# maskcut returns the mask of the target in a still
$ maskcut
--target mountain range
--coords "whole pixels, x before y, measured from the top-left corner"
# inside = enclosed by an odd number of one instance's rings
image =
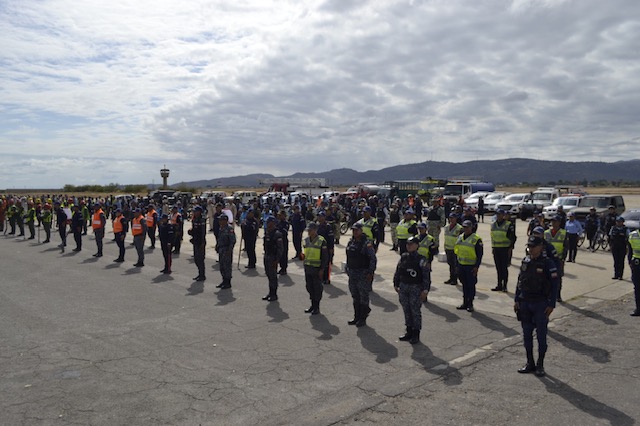
[[[533,185],[556,184],[586,184],[624,182],[629,183],[640,182],[640,159],[609,163],[605,162],[574,162],[537,160],[518,158],[495,160],[479,160],[460,163],[431,161],[389,167],[378,170],[369,170],[362,172],[347,168],[336,169],[324,172],[314,173],[298,172],[289,176],[278,176],[286,178],[324,178],[331,186],[348,186],[359,183],[381,183],[392,180],[409,180],[431,178],[469,177],[486,181],[499,185],[507,185],[528,184]],[[175,183],[172,187],[184,186],[202,188],[229,187],[263,187],[262,180],[276,177],[270,174],[251,174],[242,176],[223,177],[206,180]]]

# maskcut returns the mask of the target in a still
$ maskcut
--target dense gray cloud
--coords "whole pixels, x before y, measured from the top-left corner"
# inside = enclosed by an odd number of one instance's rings
[[[5,155],[0,161],[0,187],[41,187],[68,183],[151,182],[165,163],[173,170],[171,180],[192,180],[251,173],[289,174],[298,171],[320,171],[343,167],[365,170],[424,160],[459,161],[513,157],[614,161],[627,158],[640,139],[639,111],[640,77],[637,42],[640,38],[640,3],[633,1],[492,0],[478,1],[255,1],[233,2],[206,0],[187,2],[113,1],[103,6],[60,0],[43,2],[13,0],[0,5],[1,61],[0,137]],[[37,173],[12,174],[15,165],[37,167]]]

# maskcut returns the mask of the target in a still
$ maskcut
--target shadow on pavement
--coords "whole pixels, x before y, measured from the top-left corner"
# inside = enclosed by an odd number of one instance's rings
[[[375,306],[382,308],[384,312],[394,312],[398,310],[398,305],[384,298],[376,293],[372,291],[370,294],[370,303]]]
[[[449,386],[456,386],[461,384],[463,376],[457,368],[451,366],[445,361],[433,355],[432,351],[421,341],[420,342],[412,346],[413,351],[411,356],[416,362],[420,363],[427,372],[441,376],[445,384]],[[400,342],[404,344],[408,342]]]
[[[360,338],[362,346],[371,353],[376,355],[376,363],[387,363],[398,356],[398,351],[396,346],[391,344],[382,337],[371,327],[366,326],[364,327],[356,328],[358,337]]]
[[[333,299],[337,298],[344,295],[348,294],[347,292],[333,285],[329,284],[325,285],[323,285],[324,291],[327,295],[328,293],[328,298]]]
[[[560,334],[557,332],[550,329],[548,331],[548,336],[557,341],[567,348],[592,358],[595,362],[602,363],[610,363],[610,354],[607,350],[585,344],[576,340]]]
[[[99,260],[99,258],[93,257],[92,258],[88,258],[84,260],[81,262],[82,264],[95,263]]]
[[[232,291],[225,289],[217,292],[216,293],[216,294],[218,301],[215,306],[222,306],[233,302],[237,300],[234,296]]]
[[[286,287],[293,286],[294,284],[294,282],[289,275],[279,275],[278,282],[279,280],[279,285],[286,286]]]
[[[138,267],[132,267],[134,268],[127,269],[124,273],[124,275],[138,274],[141,273],[142,268]]]
[[[274,302],[267,302],[266,313],[272,319],[268,321],[274,323],[279,323],[290,318],[288,314],[282,310],[278,301]]]
[[[450,323],[457,322],[461,318],[452,312],[448,309],[442,308],[430,302],[422,304],[426,307],[425,308],[434,314],[440,316],[444,317],[445,321]]]
[[[565,302],[561,305],[574,313],[582,315],[586,317],[601,321],[605,324],[610,325],[615,325],[620,324],[616,320],[606,317],[605,317],[598,313],[580,308],[570,303]]]
[[[203,293],[204,289],[204,282],[200,281],[194,281],[191,285],[187,290],[187,296],[191,296],[196,295]]]
[[[105,266],[104,269],[115,269],[120,267],[121,265],[121,263],[110,263]]]
[[[60,251],[60,248],[58,247],[52,247],[41,251],[40,253],[44,253],[52,251]]]
[[[338,335],[340,333],[340,329],[336,326],[330,323],[328,319],[324,315],[320,314],[321,315],[310,315],[309,318],[312,328],[322,333],[323,334],[317,338],[320,340],[331,340],[334,335]]]
[[[515,336],[520,334],[519,332],[505,325],[498,321],[493,319],[486,315],[477,311],[471,313],[471,317],[479,321],[483,326],[492,330],[500,332],[506,337],[510,337]]]
[[[620,426],[635,425],[635,420],[624,413],[572,388],[567,384],[548,374],[540,380],[545,386],[548,392],[555,394],[563,398],[578,409],[596,418],[604,419],[610,424]]]
[[[152,283],[160,283],[169,281],[173,281],[174,279],[171,275],[162,273],[161,274],[152,279]]]

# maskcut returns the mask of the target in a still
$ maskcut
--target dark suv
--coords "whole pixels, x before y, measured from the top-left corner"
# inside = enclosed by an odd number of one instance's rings
[[[589,195],[582,197],[578,206],[571,211],[575,214],[577,220],[583,223],[586,217],[590,212],[591,207],[595,207],[597,215],[600,215],[608,211],[608,207],[613,204],[617,215],[621,215],[625,210],[624,198],[620,195]]]

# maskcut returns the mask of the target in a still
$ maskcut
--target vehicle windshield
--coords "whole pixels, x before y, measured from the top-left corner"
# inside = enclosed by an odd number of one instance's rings
[[[534,193],[532,196],[532,200],[535,201],[547,201],[551,200],[552,196],[552,194],[550,193]]]
[[[463,193],[463,185],[460,185],[453,184],[449,185],[446,185],[444,191],[444,195],[459,195]]]
[[[508,196],[503,200],[506,201],[521,201],[523,200],[525,196],[523,195],[515,194],[513,194]]]
[[[555,203],[556,205],[569,206],[577,206],[578,204],[579,199],[575,198],[558,198]]]
[[[631,212],[627,212],[622,215],[625,219],[626,220],[639,221],[640,219],[640,211],[635,211]]]
[[[501,194],[491,194],[486,196],[485,195],[485,200],[493,200],[500,199],[504,196]]]
[[[588,207],[603,208],[607,208],[609,204],[609,200],[610,201],[608,197],[604,198],[592,198],[588,197],[582,199],[579,204],[580,207]]]

